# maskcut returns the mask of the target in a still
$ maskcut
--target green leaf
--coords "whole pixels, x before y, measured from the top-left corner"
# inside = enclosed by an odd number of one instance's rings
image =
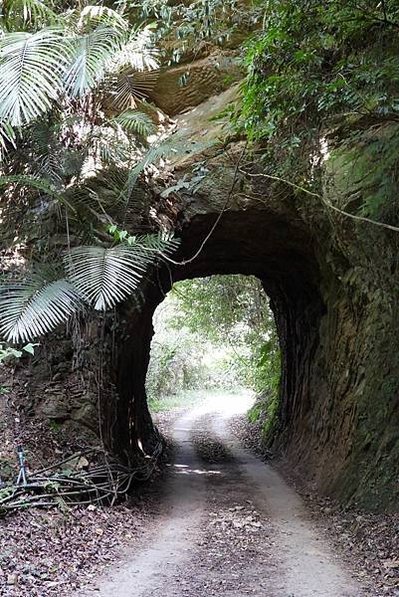
[[[142,136],[148,136],[156,132],[156,127],[151,118],[146,114],[142,112],[131,110],[127,110],[112,120],[128,132],[136,133]]]
[[[122,245],[110,248],[105,248],[94,246],[84,246],[73,249],[65,258],[64,262],[70,281],[84,299],[97,310],[105,310],[113,307],[119,302],[127,298],[138,286],[153,258],[144,253],[139,249],[135,251]]]
[[[119,52],[115,55],[114,60],[115,66],[119,68],[129,66],[135,71],[148,71],[155,70],[159,67],[157,59],[160,51],[153,45],[153,35],[150,27],[147,26],[143,28],[132,28],[128,38],[122,46]]]
[[[45,24],[54,23],[57,21],[57,16],[45,3],[40,0],[8,0],[2,3],[4,19],[8,30],[12,30],[25,29],[27,25],[39,27]]]
[[[131,108],[135,108],[137,102],[147,98],[153,89],[158,77],[158,73],[147,73],[141,74],[132,70],[130,66],[121,69],[118,74],[112,77],[109,83],[110,97],[113,105],[117,110],[124,111],[130,111]]]
[[[7,175],[3,176],[0,176],[0,188],[3,186],[7,186],[11,184],[19,185],[25,187],[32,188],[41,191],[50,196],[58,197],[59,193],[57,189],[45,179],[27,175]]]
[[[128,235],[128,231],[126,230],[122,230],[118,232],[118,239],[121,241],[125,239]]]
[[[39,343],[28,343],[28,344],[24,346],[22,350],[34,356],[34,350],[36,346],[39,346]]]
[[[20,358],[22,356],[23,352],[16,349],[10,348],[9,351],[9,356],[12,356],[16,358]]]
[[[7,152],[10,146],[16,148],[16,135],[14,130],[8,122],[0,121],[0,160],[2,160]]]
[[[40,274],[32,275],[22,282],[0,286],[0,330],[7,341],[12,342],[27,341],[50,331],[66,320],[81,307],[81,299],[76,290],[67,280],[50,281]]]
[[[121,31],[127,31],[129,25],[127,20],[125,20],[121,14],[110,8],[98,5],[87,5],[79,12],[79,19],[77,23],[77,28],[82,28],[95,24],[122,30]]]
[[[121,38],[117,31],[110,27],[101,26],[89,33],[79,36],[75,40],[75,51],[73,64],[66,75],[65,81],[68,92],[74,97],[81,97],[98,84],[104,77],[110,62],[121,46]]]
[[[178,241],[167,236],[161,234],[135,237],[132,243],[121,244],[115,247],[107,248],[95,246],[84,246],[73,249],[65,256],[64,261],[69,280],[81,297],[97,310],[105,310],[124,300],[136,290],[148,269],[162,254],[167,254],[175,250],[178,245]]]
[[[45,112],[51,107],[51,102],[58,98],[63,86],[63,77],[70,59],[70,45],[65,39],[62,31],[54,29],[44,29],[36,33],[21,32],[5,34],[0,40],[0,119],[8,122],[12,126],[21,126],[32,121]]]

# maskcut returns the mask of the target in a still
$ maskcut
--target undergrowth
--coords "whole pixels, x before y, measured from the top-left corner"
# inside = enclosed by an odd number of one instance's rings
[[[264,9],[263,29],[247,43],[246,64],[248,73],[242,88],[242,103],[235,118],[238,128],[261,147],[260,158],[266,171],[320,192],[324,162],[334,148],[339,147],[342,143],[355,145],[364,130],[374,130],[389,123],[397,123],[399,118],[399,70],[398,51],[399,5],[396,0],[375,1],[332,0],[322,3],[311,0],[299,2],[274,0],[260,2]],[[354,211],[386,221],[396,218],[397,206],[393,211],[390,206],[397,195],[391,191],[397,182],[398,163],[397,154],[398,136],[397,131],[392,139],[370,139],[368,144],[363,141],[366,192],[360,205],[353,205]],[[368,161],[372,161],[372,168],[368,169]]]

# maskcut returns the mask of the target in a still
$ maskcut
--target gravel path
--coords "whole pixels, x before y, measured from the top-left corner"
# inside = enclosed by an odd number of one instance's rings
[[[165,510],[142,537],[138,546],[127,551],[118,566],[98,580],[97,590],[79,593],[79,597],[178,597],[210,597],[214,595],[241,597],[248,595],[260,597],[345,597],[376,596],[361,588],[308,516],[301,500],[276,471],[243,449],[227,429],[226,420],[237,411],[234,403],[238,397],[227,397],[223,403],[218,397],[218,414],[211,400],[175,423],[173,432],[178,450],[170,479]],[[245,400],[240,399],[239,407],[246,408]]]

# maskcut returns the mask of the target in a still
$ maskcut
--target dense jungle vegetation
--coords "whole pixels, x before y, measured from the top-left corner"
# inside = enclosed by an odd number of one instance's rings
[[[346,177],[366,191],[356,213],[381,219],[393,223],[397,220],[397,204],[393,206],[391,200],[397,179],[398,134],[396,125],[389,129],[384,140],[373,137],[373,133],[384,125],[397,123],[399,106],[398,99],[399,66],[398,47],[399,8],[395,1],[374,2],[340,1],[333,0],[323,3],[310,1],[298,2],[266,2],[262,30],[248,43],[245,61],[248,73],[243,89],[243,100],[239,112],[238,120],[250,139],[262,142],[262,158],[270,174],[285,177],[292,183],[319,191],[323,160],[331,153],[346,161]],[[354,149],[358,141],[362,143],[363,157],[359,160]],[[365,130],[370,130],[368,143],[361,137]]]
[[[176,284],[155,315],[155,336],[152,343],[151,360],[147,378],[147,392],[153,409],[162,409],[171,404],[178,404],[180,396],[191,390],[241,390],[246,387],[259,394],[259,400],[252,414],[256,416],[261,407],[265,410],[271,425],[278,403],[278,389],[280,373],[280,356],[274,320],[264,291],[258,279],[242,276],[214,276],[209,278],[187,280]]]

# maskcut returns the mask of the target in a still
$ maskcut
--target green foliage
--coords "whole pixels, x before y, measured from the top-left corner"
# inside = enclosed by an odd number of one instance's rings
[[[177,316],[174,324],[177,328],[184,325],[194,332],[199,331],[212,341],[222,342],[229,338],[232,342],[245,343],[250,341],[253,333],[265,334],[265,326],[273,322],[269,315],[266,296],[259,281],[251,277],[241,276],[211,276],[213,277],[183,281],[174,286],[173,290],[179,301],[181,313]]]
[[[226,387],[229,361],[225,354],[215,354],[215,346],[207,339],[183,326],[176,330],[175,319],[179,313],[179,302],[175,294],[170,293],[156,312],[154,319],[155,337],[151,346],[151,356],[146,386],[152,408],[157,402],[162,403],[164,399],[169,403],[176,395],[180,401],[184,393],[193,390],[209,389],[221,386]],[[230,375],[229,383],[233,384],[238,381],[234,375]],[[211,352],[215,355],[211,363],[207,357]]]
[[[98,247],[80,247],[73,249],[65,256],[64,260],[67,276],[77,293],[81,297],[96,310],[105,310],[113,307],[133,293],[136,289],[150,265],[154,263],[160,253],[165,254],[172,252],[177,247],[177,241],[163,235],[155,236],[148,235],[141,237],[127,237],[127,243],[108,248]]]
[[[0,326],[1,334],[10,342],[26,341],[34,337],[45,333],[51,330],[70,316],[79,308],[81,300],[79,295],[69,282],[65,280],[51,281],[37,273],[20,282],[2,286],[0,294]]]
[[[57,15],[47,3],[41,0],[6,0],[2,3],[0,19],[0,27],[8,31],[31,29],[35,29],[40,28],[46,25],[57,23]]]
[[[3,159],[0,184],[3,188],[2,229],[11,234],[12,242],[8,250],[30,244],[30,260],[64,266],[65,278],[27,265],[20,280],[0,286],[1,300],[0,330],[9,341],[17,341],[48,332],[86,305],[101,310],[111,308],[134,292],[150,265],[176,248],[177,243],[165,233],[143,235],[136,232],[155,228],[153,221],[141,227],[144,210],[142,196],[137,191],[138,178],[154,161],[178,152],[176,139],[147,147],[146,136],[158,132],[150,116],[133,108],[147,86],[134,83],[124,88],[125,81],[137,72],[156,68],[158,52],[153,43],[153,27],[133,24],[125,14],[102,5],[71,8],[60,6],[56,19],[52,10],[36,0],[9,1],[3,10],[0,55],[0,146]],[[107,233],[111,226],[114,230],[112,239]],[[15,230],[16,211],[20,228]],[[47,111],[49,120],[41,119]]]
[[[10,126],[20,127],[30,123],[53,108],[54,102],[68,106],[71,98],[81,98],[96,90],[98,95],[104,94],[105,89],[111,101],[120,102],[120,85],[134,72],[157,68],[157,50],[153,47],[151,27],[132,26],[129,21],[116,11],[101,5],[65,11],[57,15],[43,3],[36,0],[21,0],[6,3],[2,17],[3,33],[0,39],[0,122],[4,122],[3,127]],[[133,106],[137,97],[133,86],[123,90],[125,108]],[[1,143],[4,151],[10,136],[10,131],[4,130]]]
[[[258,352],[256,389],[260,392],[269,392],[272,394],[278,394],[281,368],[280,355],[280,350],[274,326],[270,331],[270,336],[268,340],[262,344]]]
[[[148,115],[141,112],[130,110],[126,110],[115,118],[115,122],[119,125],[125,130],[137,133],[142,136],[148,136],[156,132],[156,128],[152,120]]]
[[[13,347],[4,345],[3,343],[0,343],[0,365],[5,361],[12,359],[19,359],[23,356],[24,352],[29,354],[33,356],[34,354],[35,346],[39,345],[36,343],[28,343],[27,345],[23,346],[21,350],[19,350]],[[0,393],[8,393],[8,388],[0,385]]]
[[[71,48],[65,43],[62,31],[49,29],[39,31],[35,33],[17,32],[6,34],[0,40],[0,119],[12,126],[21,126],[35,119],[40,115],[50,109],[52,101],[58,97],[63,87],[63,77],[67,69]]]
[[[255,386],[258,392],[258,398],[248,414],[249,420],[253,422],[258,421],[262,422],[262,433],[265,440],[269,439],[277,424],[280,401],[281,355],[275,331],[273,331],[271,338],[261,346],[258,355],[259,357],[256,365]]]
[[[121,42],[119,33],[117,30],[104,26],[79,36],[78,36],[76,45],[72,62],[66,74],[65,82],[67,91],[74,97],[82,97],[91,89],[95,87],[104,77],[107,71],[108,64],[120,49]]]
[[[186,389],[207,389],[222,388],[228,390],[245,386],[278,400],[280,371],[279,352],[273,318],[269,310],[267,299],[259,281],[252,277],[238,276],[214,276],[210,278],[189,280],[175,284],[170,294],[160,307],[160,313],[155,320],[156,336],[152,347],[150,367],[147,379],[147,388],[150,396],[153,400]]]
[[[51,331],[58,325],[68,320],[73,314],[82,309],[84,303],[98,310],[104,311],[113,307],[133,293],[138,286],[150,265],[154,264],[160,253],[167,254],[176,248],[177,242],[171,238],[162,234],[153,236],[131,237],[133,241],[107,248],[96,246],[82,246],[69,250],[64,257],[66,279],[54,279],[54,272],[44,268],[16,283],[4,284],[0,287],[0,331],[7,340],[12,342],[25,341]]]
[[[149,401],[149,405],[151,412],[156,413],[165,412],[169,412],[175,409],[186,408],[191,408],[201,403],[204,397],[203,393],[197,390],[191,390],[184,389],[184,391],[169,395],[163,396],[160,398],[152,397]]]
[[[0,119],[0,162],[4,159],[4,155],[8,152],[8,148],[14,147],[15,149],[16,143],[16,134],[13,128],[9,122],[5,122]]]
[[[167,2],[163,0],[146,0],[142,2],[132,1],[120,3],[129,7],[132,13],[150,22],[155,20],[158,24],[156,36],[158,40],[166,42],[166,55],[170,63],[178,62],[186,58],[189,52],[196,52],[205,44],[214,44],[223,45],[227,44],[235,33],[241,33],[251,28],[262,15],[255,3],[248,3],[246,10],[242,10],[238,0],[227,2],[223,0],[195,0],[189,3],[183,2]]]
[[[275,0],[264,2],[264,29],[248,44],[247,55],[248,76],[243,87],[243,102],[238,121],[249,137],[264,144],[265,164],[270,164],[274,174],[278,173],[289,176],[290,180],[311,182],[315,175],[315,168],[323,159],[326,141],[338,143],[342,136],[347,137],[354,131],[389,120],[397,120],[399,113],[399,63],[397,59],[398,47],[399,7],[395,0],[357,2],[353,0],[330,0],[324,3],[307,0],[299,3]]]

